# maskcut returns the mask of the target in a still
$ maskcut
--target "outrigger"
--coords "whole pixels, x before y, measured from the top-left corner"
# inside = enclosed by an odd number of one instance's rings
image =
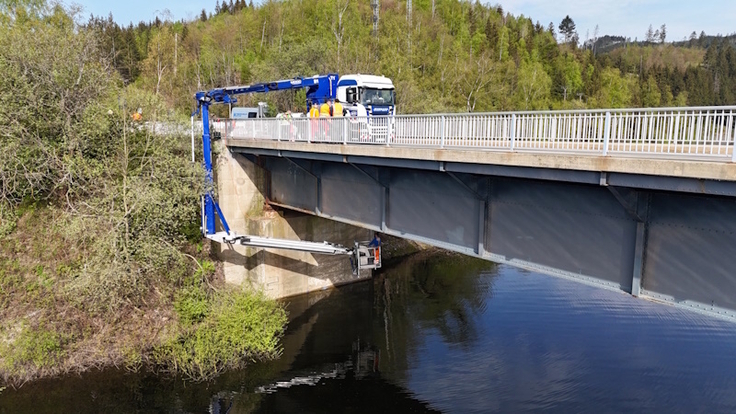
[[[354,242],[354,247],[345,247],[335,243],[281,239],[247,235],[239,235],[231,231],[219,206],[212,196],[211,190],[207,190],[202,199],[202,218],[201,229],[203,236],[216,242],[227,244],[239,244],[244,246],[299,251],[320,254],[350,256],[351,264],[354,273],[359,275],[361,269],[376,269],[381,267],[380,246],[371,246],[369,242]],[[211,155],[211,141],[209,123],[209,106],[214,103],[234,104],[238,101],[235,95],[253,93],[262,93],[279,90],[307,88],[307,99],[312,102],[324,102],[335,97],[338,74],[329,74],[307,78],[298,78],[251,85],[220,88],[197,92],[195,96],[197,107],[192,116],[197,115],[201,110],[203,129],[202,136],[206,185],[208,189],[213,187],[213,173]],[[219,218],[223,231],[216,232],[215,213]]]

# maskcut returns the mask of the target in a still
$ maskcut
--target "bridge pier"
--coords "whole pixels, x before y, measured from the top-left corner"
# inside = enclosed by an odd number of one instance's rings
[[[270,182],[269,173],[241,154],[232,154],[223,146],[220,150],[215,173],[220,206],[232,230],[236,233],[297,240],[326,241],[351,246],[355,240],[370,240],[373,234],[368,230],[295,211],[275,211],[268,206],[266,199]],[[216,256],[223,262],[224,275],[227,283],[241,285],[249,285],[272,298],[281,298],[324,289],[334,286],[371,278],[371,271],[363,270],[359,276],[353,274],[348,255],[334,256],[282,250],[268,249],[213,243]]]

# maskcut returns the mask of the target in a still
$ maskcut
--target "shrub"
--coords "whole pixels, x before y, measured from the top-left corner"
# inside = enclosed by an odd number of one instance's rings
[[[225,369],[239,367],[245,362],[274,357],[279,354],[278,341],[286,321],[286,313],[279,303],[266,299],[263,295],[245,291],[230,291],[219,294],[214,300],[211,310],[203,321],[154,351],[154,358],[158,364],[168,371],[181,374],[193,380],[208,380]]]

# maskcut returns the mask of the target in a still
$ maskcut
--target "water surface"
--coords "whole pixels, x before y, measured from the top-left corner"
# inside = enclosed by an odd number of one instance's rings
[[[284,355],[277,361],[252,365],[240,371],[228,372],[210,384],[195,384],[143,374],[130,374],[113,370],[41,382],[0,393],[0,413],[112,413],[123,412],[262,413],[281,412],[310,413],[437,412],[460,413],[515,412],[736,412],[736,324],[562,279],[541,275],[456,255],[442,254],[429,257],[414,256],[381,273],[372,281],[292,299],[288,303],[291,320],[283,340]]]

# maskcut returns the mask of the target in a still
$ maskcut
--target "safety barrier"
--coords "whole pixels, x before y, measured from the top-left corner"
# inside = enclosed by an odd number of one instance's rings
[[[301,142],[385,145],[391,146],[514,151],[557,152],[605,155],[638,155],[652,157],[705,158],[736,161],[734,149],[736,106],[728,107],[699,107],[632,109],[446,114],[324,118],[282,118],[214,121],[212,129],[228,139],[262,139]]]

